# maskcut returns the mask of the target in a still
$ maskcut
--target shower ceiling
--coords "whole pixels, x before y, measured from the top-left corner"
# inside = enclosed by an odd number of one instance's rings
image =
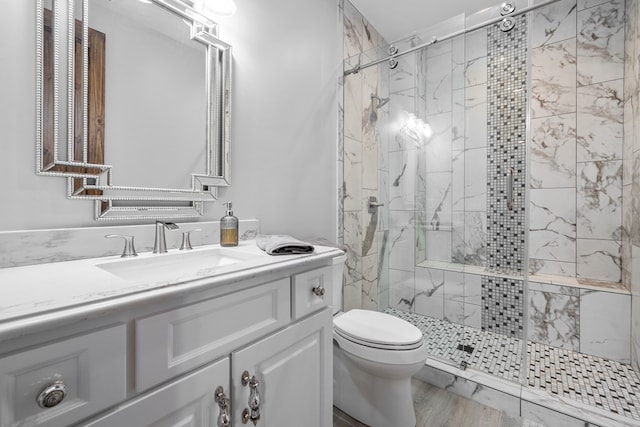
[[[429,0],[350,0],[353,5],[360,11],[380,34],[389,42],[398,40],[411,33],[428,27],[463,13],[471,14],[488,7],[497,7],[501,2],[494,0],[449,0],[445,2]]]

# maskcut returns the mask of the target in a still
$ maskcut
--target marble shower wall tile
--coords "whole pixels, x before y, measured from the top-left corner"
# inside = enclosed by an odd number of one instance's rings
[[[451,262],[452,260],[452,231],[434,231],[426,230],[426,255],[425,259],[432,261]]]
[[[578,297],[553,293],[528,290],[528,314],[529,320],[528,331],[529,339],[536,342],[574,351],[578,351],[580,342],[579,327],[580,314]]]
[[[463,243],[464,241],[465,264],[480,266],[486,265],[487,257],[487,232],[487,217],[486,212],[478,211],[469,211],[465,213],[464,236]]]
[[[465,36],[459,36],[451,40],[451,55],[452,63],[451,80],[453,93],[465,87],[465,72],[467,66],[465,48]]]
[[[532,274],[539,274],[572,277],[576,277],[576,262],[569,262],[555,261],[531,258],[529,260],[529,272]]]
[[[380,97],[378,68],[372,67],[362,71],[363,88],[362,93],[363,116],[361,120],[362,132],[362,187],[366,189],[377,189],[378,183],[378,178],[377,178],[380,141],[381,137],[378,128],[378,117],[382,114],[379,109],[380,102],[373,97]]]
[[[640,295],[640,262],[640,248],[633,243],[640,238],[639,234],[638,217],[640,205],[640,199],[638,191],[640,187],[640,174],[638,170],[640,162],[636,163],[636,151],[640,144],[640,107],[640,59],[638,55],[640,48],[639,30],[640,20],[639,14],[640,10],[638,1],[626,1],[626,8],[627,23],[625,29],[625,76],[624,83],[625,106],[623,162],[624,171],[623,176],[623,226],[629,234],[622,244],[623,284],[627,284],[631,292],[631,361],[635,370],[640,369],[640,303],[638,299]]]
[[[362,79],[360,74],[352,74],[344,78],[344,118],[343,122],[344,130],[344,136],[360,141],[362,138],[362,128],[363,106],[362,102],[363,92]]]
[[[462,210],[452,212],[452,223],[451,246],[451,262],[459,264],[464,264],[466,251],[465,248],[465,212]]]
[[[465,36],[465,47],[466,65],[464,75],[464,86],[469,87],[486,83],[487,81],[487,33],[485,28],[469,33]],[[454,81],[454,87],[456,87]]]
[[[480,305],[470,304],[464,303],[464,325],[478,329],[481,329],[481,314],[482,308]]]
[[[621,250],[621,276],[622,284],[627,290],[632,290],[633,279],[631,267],[632,265],[632,248],[631,229],[633,222],[633,214],[631,201],[633,200],[634,196],[632,189],[632,185],[623,185],[622,227]]]
[[[396,68],[390,71],[389,92],[393,94],[409,89],[414,90],[416,84],[415,79],[417,68],[415,55],[405,55],[397,58],[398,64]]]
[[[346,248],[346,257],[344,275],[346,284],[357,282],[362,280],[362,231],[360,225],[362,220],[362,216],[361,212],[345,211],[344,216],[344,245]]]
[[[633,353],[632,358],[634,369],[637,369],[640,364],[640,305],[638,299],[640,295],[640,283],[636,280],[631,287],[631,329],[632,333],[631,338],[631,344]],[[631,271],[632,277],[640,277],[640,247],[632,244],[632,250]]]
[[[407,272],[409,271],[396,270],[390,267],[389,272],[389,302],[388,300],[389,307],[411,312],[414,310],[415,297],[414,278],[414,271]]]
[[[607,0],[577,0],[577,10],[579,11],[596,6],[610,2]]]
[[[389,157],[389,206],[390,210],[404,210],[411,211],[415,209],[415,201],[416,179],[418,164],[418,150],[415,149],[411,150],[390,152]]]
[[[620,79],[577,88],[577,100],[578,104],[577,117],[577,161],[579,162],[621,159],[623,142],[623,81]]]
[[[640,197],[637,196],[640,192],[640,150],[633,153],[632,180],[632,193],[636,196],[632,199],[631,204],[632,216],[636,219],[640,217]],[[635,220],[632,224],[631,229],[631,240],[634,245],[640,246],[640,221]]]
[[[389,258],[389,267],[393,269],[408,271],[413,272],[415,263],[415,242],[414,211],[391,211],[390,216],[389,240],[388,244]]]
[[[341,169],[339,196],[339,225],[338,238],[346,245],[347,255],[344,274],[345,288],[345,308],[365,307],[371,309],[387,308],[389,303],[388,257],[385,253],[389,243],[389,193],[388,189],[390,165],[389,161],[390,139],[389,126],[393,104],[402,107],[404,101],[408,105],[413,105],[413,85],[415,64],[406,58],[399,69],[393,70],[393,81],[388,67],[371,67],[341,79],[338,84],[343,90],[343,105],[339,105],[339,110],[343,112],[341,141],[339,145],[338,165]],[[339,9],[339,17],[343,24],[340,29],[344,49],[345,68],[376,59],[384,52],[379,47],[385,45],[385,41],[377,31],[357,10],[348,0]],[[368,198],[374,196],[383,204],[374,215],[368,213]],[[392,97],[392,86],[394,101],[381,106],[379,100]],[[402,89],[407,89],[407,94],[402,93]]]
[[[582,289],[580,293],[580,352],[628,363],[630,359],[630,321],[631,299],[629,295],[586,290]]]
[[[487,147],[477,148],[465,150],[465,170],[464,174],[465,178],[464,197],[465,202],[464,207],[465,211],[487,211],[487,182],[488,176],[486,160],[487,156]]]
[[[552,284],[532,281],[528,281],[528,290],[543,293],[547,293],[575,297],[579,297],[580,293],[580,288],[569,286],[556,285]]]
[[[452,174],[449,172],[440,172],[436,173],[427,173],[426,180],[428,183],[425,190],[426,194],[426,221],[425,225],[428,230],[435,231],[451,231],[452,221],[451,215],[452,209]]]
[[[338,208],[337,220],[338,234],[337,232],[338,243],[343,244],[344,242],[344,182],[344,162],[340,161],[338,163],[338,181],[337,179],[338,187],[337,192],[338,200],[337,198]]]
[[[487,84],[480,84],[478,85],[469,87],[465,89],[464,112],[465,126],[464,130],[465,140],[465,149],[484,147],[488,146],[487,109]]]
[[[536,118],[567,113],[572,113],[576,111],[576,44],[574,38],[563,41],[534,48],[532,54],[531,79],[531,118]]]
[[[535,119],[531,119],[530,184],[530,188],[543,188],[576,187],[576,137],[577,133],[576,122],[576,114],[572,113]]]
[[[575,262],[576,254],[576,206],[575,202],[576,192],[574,188],[559,188],[557,189],[536,189],[530,191],[530,226],[529,253],[532,258],[556,261]]]
[[[450,112],[440,114],[427,116],[427,121],[432,128],[433,134],[424,146],[424,154],[426,162],[426,171],[430,173],[437,172],[452,171],[452,116]]]
[[[465,137],[466,139],[465,130],[465,89],[457,89],[452,92],[451,132],[451,148],[454,153],[465,148]]]
[[[452,152],[452,167],[451,186],[452,210],[457,211],[464,211],[465,205],[465,178],[466,152],[463,150]]]
[[[363,279],[362,282],[362,298],[361,307],[365,309],[377,311],[379,307],[378,301],[379,293],[379,279],[378,264],[379,258],[377,254],[374,254],[363,257],[362,262]]]
[[[620,250],[620,243],[612,240],[604,240],[582,239],[578,238],[577,243],[577,277],[580,278],[598,280],[602,281],[617,282],[621,281]]]
[[[363,53],[368,54],[369,59],[374,60],[378,59],[378,53],[374,49],[384,43],[384,41],[382,37],[372,25],[362,16],[362,49]]]
[[[444,288],[445,284],[444,277],[444,271],[436,269],[416,267],[415,272],[415,306],[413,312],[439,319],[443,319],[444,315]]]
[[[471,305],[476,305],[478,306],[482,304],[481,295],[482,280],[480,274],[465,273],[464,278],[464,303]]]
[[[361,215],[361,221],[362,249],[361,254],[363,257],[368,255],[377,253],[378,251],[377,233],[379,230],[379,212],[369,213],[368,210],[370,197],[375,197],[379,200],[379,195],[377,190],[369,190],[363,189],[363,195]]]
[[[465,296],[465,274],[462,272],[444,271],[444,297],[445,301],[453,301],[457,302],[462,303],[466,301]]]
[[[578,12],[577,25],[578,85],[585,85],[617,79],[622,79],[624,68],[624,42],[625,2],[621,0],[616,0],[596,6]]]
[[[619,241],[621,237],[622,181],[622,161],[618,161],[578,163],[577,170],[578,179],[577,196],[577,238],[600,239],[609,239]]]
[[[378,176],[379,181],[378,200],[384,203],[384,206],[378,207],[378,230],[384,231],[389,229],[389,192],[388,188],[389,174],[387,171],[379,171]]]
[[[346,311],[353,309],[358,309],[362,308],[362,281],[356,281],[358,282],[348,283],[344,285],[343,300],[343,310]]]
[[[450,48],[449,51],[434,57],[428,58],[428,65],[426,69],[426,111],[428,116],[451,111],[452,99],[452,83],[451,79],[452,63],[452,54]],[[445,42],[450,47],[451,42]]]
[[[344,160],[343,164],[344,172],[343,190],[344,208],[345,211],[351,211],[360,210],[362,199],[362,142],[345,136],[344,141]]]
[[[360,54],[363,50],[362,40],[363,26],[362,16],[349,1],[345,1],[343,7],[343,42],[343,58],[348,58]]]
[[[536,48],[542,46],[551,44],[574,37],[576,34],[576,4],[575,0],[563,0],[559,2],[533,11],[531,30],[532,34],[532,47]]]

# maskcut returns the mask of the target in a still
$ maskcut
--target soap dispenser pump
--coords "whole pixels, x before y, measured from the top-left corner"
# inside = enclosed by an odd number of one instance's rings
[[[238,218],[233,215],[232,206],[232,202],[226,202],[227,209],[225,215],[220,220],[220,245],[224,247],[237,246],[238,244],[238,225],[239,223]]]

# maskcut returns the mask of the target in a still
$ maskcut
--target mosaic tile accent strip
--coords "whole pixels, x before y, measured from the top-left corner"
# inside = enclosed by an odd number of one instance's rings
[[[487,29],[487,104],[488,149],[487,154],[487,222],[486,226],[487,268],[493,271],[508,273],[522,273],[524,266],[525,232],[526,152],[527,72],[527,19],[524,15],[516,18],[516,27],[505,33],[496,24]],[[521,338],[524,319],[522,281],[482,277],[482,302],[481,325],[483,330],[500,333],[513,337]],[[509,201],[509,188],[513,198]]]
[[[499,271],[522,272],[524,264],[525,221],[525,186],[526,144],[527,78],[527,17],[523,15],[516,18],[516,26],[509,32],[502,32],[497,25],[490,27],[487,32],[488,42],[488,73],[487,96],[488,103],[487,116],[488,123],[487,184],[487,267]],[[507,190],[511,172],[513,175],[513,207],[509,209],[507,201]]]
[[[537,343],[527,342],[527,386],[543,390],[553,395],[573,400],[640,421],[640,378],[631,365]],[[408,321],[418,327],[424,334],[429,355],[433,357],[443,359],[459,365],[464,361],[468,367],[514,382],[519,382],[523,347],[521,339],[509,337],[488,331],[484,331],[417,314],[388,308],[385,312]],[[470,354],[457,348],[459,343],[474,349]]]
[[[515,279],[496,277],[482,276],[481,289],[481,299],[482,303],[481,318],[481,326],[482,330],[499,333],[510,337],[523,338],[524,310],[524,281]]]

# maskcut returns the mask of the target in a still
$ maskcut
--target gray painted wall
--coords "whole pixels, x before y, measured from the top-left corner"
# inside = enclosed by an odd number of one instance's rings
[[[338,123],[336,82],[341,63],[336,2],[332,0],[277,0],[271,1],[245,0],[238,4],[238,12],[221,23],[220,36],[234,47],[231,178],[233,187],[221,192],[221,201],[233,200],[236,215],[242,218],[257,218],[261,220],[261,231],[268,233],[284,232],[301,237],[315,236],[336,239],[336,166]],[[0,172],[2,203],[0,231],[113,225],[93,220],[93,203],[88,201],[71,201],[66,199],[66,179],[36,176],[35,168],[35,3],[18,0],[3,0],[0,20],[0,141],[3,163]],[[217,203],[207,206],[205,220],[218,219],[224,212],[223,205]]]

